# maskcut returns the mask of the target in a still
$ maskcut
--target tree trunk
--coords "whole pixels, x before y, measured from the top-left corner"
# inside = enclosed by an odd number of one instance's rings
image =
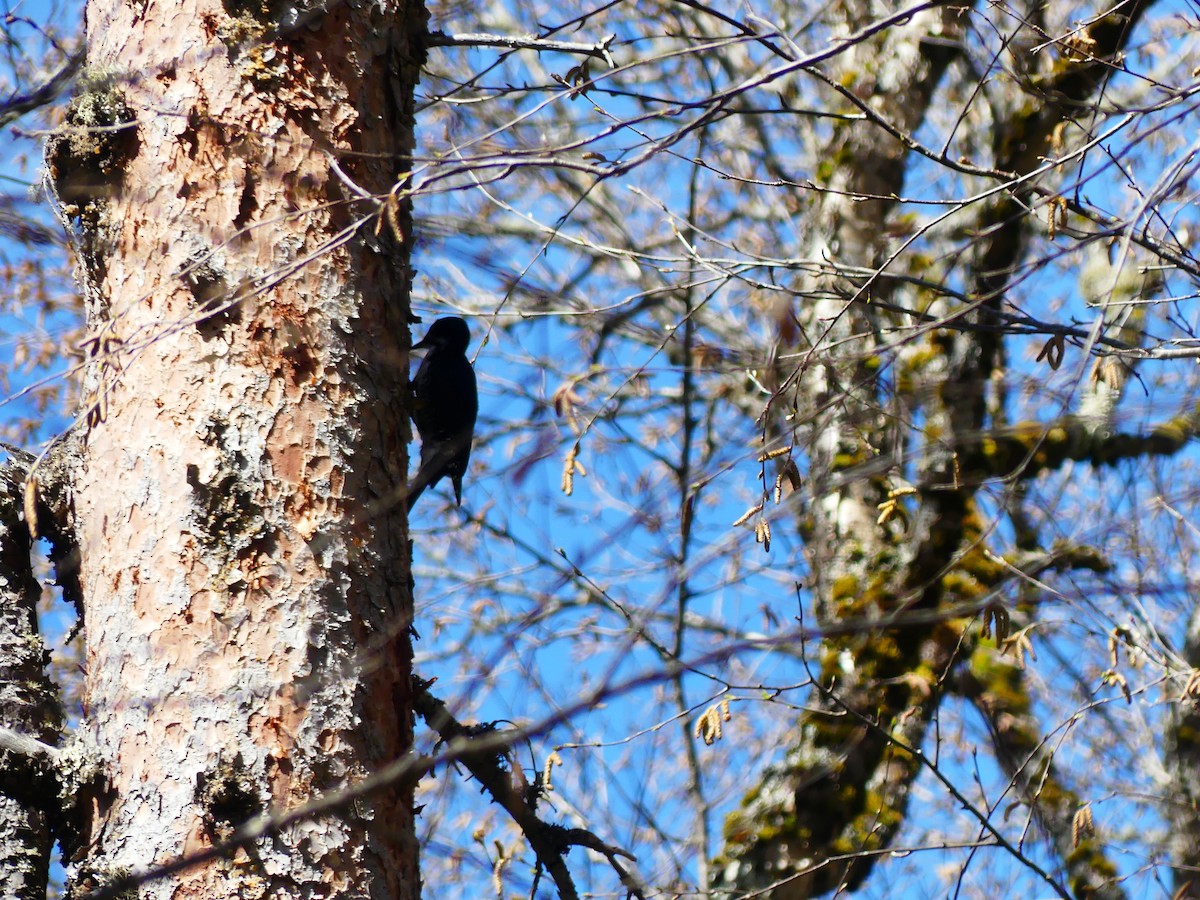
[[[992,555],[976,495],[986,476],[1028,480],[1041,471],[1024,448],[1010,457],[980,452],[982,434],[999,444],[1006,435],[989,400],[991,378],[1003,368],[1005,347],[992,318],[1021,259],[1030,225],[1028,187],[1019,183],[981,207],[969,296],[978,300],[965,310],[916,293],[899,305],[943,319],[955,311],[979,331],[931,330],[923,341],[905,340],[897,356],[895,388],[877,377],[903,319],[889,321],[877,304],[892,300],[893,282],[860,274],[886,270],[897,252],[885,223],[903,189],[905,146],[878,128],[851,123],[838,130],[825,158],[839,160],[814,221],[818,245],[808,258],[825,259],[852,276],[804,285],[812,301],[796,316],[816,350],[801,346],[797,355],[829,362],[785,373],[813,429],[808,509],[801,523],[812,569],[817,628],[831,635],[805,649],[819,688],[784,761],[770,767],[726,824],[727,843],[719,860],[724,884],[785,900],[859,887],[904,824],[913,784],[926,767],[919,755],[948,685],[964,682],[987,718],[1027,725],[1025,686],[1018,669],[991,652],[993,683],[951,678],[970,659],[978,636],[972,621],[1013,573]],[[826,82],[906,135],[919,133],[961,24],[955,7],[923,13],[861,45],[874,51],[870,68],[848,53]],[[1091,104],[1146,4],[1131,4],[1091,22],[1092,56],[1044,79],[1038,105],[1022,99],[994,128],[993,163],[997,171],[1028,174],[1039,164],[1067,110]],[[996,753],[1061,852],[1074,892],[1095,898],[1123,896],[1104,848],[1072,841],[1071,822],[1080,803],[1036,750],[1040,737],[1012,724],[996,732]],[[869,27],[871,10],[845,4],[848,30]],[[923,443],[895,423],[918,422],[936,439]],[[905,483],[905,462],[915,470],[917,484]],[[1013,685],[1006,693],[995,690],[1002,677]],[[924,625],[918,617],[935,610],[941,612]]]
[[[19,485],[25,474],[13,461],[0,468],[0,730],[0,810],[0,896],[10,900],[40,900],[45,897],[58,799],[57,785],[47,746],[37,747],[37,740],[57,743],[62,719],[57,690],[45,674],[45,647],[37,631],[36,603],[42,590],[30,564],[30,529],[18,514],[24,504]],[[14,733],[26,739],[16,743]]]
[[[386,197],[413,147],[413,91],[421,64],[426,16],[421,4],[340,4],[307,12],[275,5],[149,4],[99,0],[88,5],[88,78],[67,117],[72,128],[48,150],[52,178],[72,224],[88,310],[86,404],[77,431],[82,448],[73,486],[86,628],[86,722],[107,770],[111,788],[94,807],[89,843],[71,871],[78,884],[108,885],[221,842],[246,820],[336,793],[410,751],[411,588],[406,515],[394,502],[406,474],[410,211],[403,201],[384,206],[357,191]],[[415,897],[420,894],[409,782],[330,814],[298,822],[235,852],[143,886],[142,897],[323,896]]]

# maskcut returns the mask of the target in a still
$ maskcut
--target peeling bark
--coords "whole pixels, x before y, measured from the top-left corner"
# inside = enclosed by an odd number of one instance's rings
[[[76,108],[108,111],[123,139],[90,156],[63,139],[50,148],[51,172],[75,229],[88,310],[87,422],[74,483],[81,586],[86,612],[86,723],[106,763],[113,794],[95,813],[92,845],[72,870],[78,883],[103,884],[211,847],[248,818],[338,791],[409,751],[413,727],[409,694],[411,587],[406,516],[390,498],[405,486],[411,222],[408,203],[394,203],[380,229],[381,205],[354,192],[335,169],[373,196],[387,196],[413,149],[413,92],[421,62],[425,12],[420,5],[341,4],[311,11],[197,1],[171,5],[94,2],[88,7],[88,84]],[[202,897],[309,893],[400,898],[420,894],[410,788],[399,788],[356,804],[351,815],[306,820],[219,860],[140,886],[142,897]]]

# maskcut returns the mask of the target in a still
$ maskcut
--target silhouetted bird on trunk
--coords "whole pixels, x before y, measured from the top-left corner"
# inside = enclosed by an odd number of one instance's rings
[[[408,490],[408,502],[410,509],[425,488],[435,485],[445,475],[452,480],[457,505],[461,505],[462,480],[468,465],[478,404],[475,375],[466,355],[470,332],[464,320],[457,317],[446,317],[434,321],[423,340],[412,348],[428,350],[413,380],[414,399],[413,418],[422,441],[420,467]]]

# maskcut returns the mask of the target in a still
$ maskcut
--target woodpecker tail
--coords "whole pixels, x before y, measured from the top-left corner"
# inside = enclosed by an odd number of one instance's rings
[[[455,459],[462,451],[464,446],[469,446],[472,438],[469,434],[460,439],[444,443],[434,447],[427,457],[422,446],[422,459],[417,473],[407,487],[407,501],[410,511],[424,490],[448,474],[452,480],[457,505],[461,507],[462,465],[455,471],[450,470]]]

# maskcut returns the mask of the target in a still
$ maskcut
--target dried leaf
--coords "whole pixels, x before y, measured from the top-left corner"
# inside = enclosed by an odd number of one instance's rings
[[[587,475],[578,462],[577,457],[579,447],[576,443],[568,451],[564,460],[561,484],[561,489],[566,496],[571,496],[573,492],[573,486],[574,476],[577,470],[583,475]]]
[[[1127,702],[1131,704],[1132,700],[1132,695],[1126,679],[1122,674],[1112,669],[1104,672],[1101,679],[1102,683],[1107,686],[1115,686],[1120,689]]]
[[[1022,629],[1002,642],[1002,652],[1013,657],[1015,663],[1019,669],[1024,670],[1026,666],[1026,656],[1033,660],[1037,659],[1036,652],[1029,637],[1031,630],[1036,626],[1036,622]]]
[[[760,463],[783,456],[792,452],[792,446],[781,447],[761,453],[757,459]]]
[[[732,523],[733,527],[739,526],[745,523],[750,518],[763,510],[763,504],[760,503],[747,511]]]
[[[993,623],[994,625],[997,645],[1003,645],[1008,641],[1011,619],[1008,611],[1001,603],[995,603],[984,609],[983,614],[982,634],[985,638],[991,636]]]
[[[784,467],[783,474],[788,478],[793,490],[798,490],[802,487],[803,483],[802,479],[794,460],[789,459]]]
[[[25,520],[32,540],[36,541],[39,537],[37,525],[37,511],[38,477],[36,472],[31,472],[25,482],[24,487],[23,503]]]
[[[730,706],[727,699],[723,699],[719,703],[711,705],[699,717],[694,728],[694,735],[703,741],[709,747],[724,736],[722,724],[731,720]]]
[[[1053,370],[1057,370],[1061,366],[1065,352],[1065,340],[1062,334],[1053,335],[1049,338],[1036,359],[1039,362],[1045,359]]]
[[[546,759],[542,775],[542,788],[547,792],[553,791],[552,778],[551,778],[554,765],[563,766],[563,761],[560,755],[555,751],[551,751]]]
[[[1076,811],[1072,820],[1072,841],[1073,847],[1078,848],[1082,843],[1095,837],[1096,831],[1090,804],[1086,804]]]
[[[1184,688],[1180,699],[1200,697],[1200,669],[1192,669]]]
[[[766,520],[760,520],[755,527],[756,542],[763,544],[765,552],[769,553],[771,536],[769,525]]]

